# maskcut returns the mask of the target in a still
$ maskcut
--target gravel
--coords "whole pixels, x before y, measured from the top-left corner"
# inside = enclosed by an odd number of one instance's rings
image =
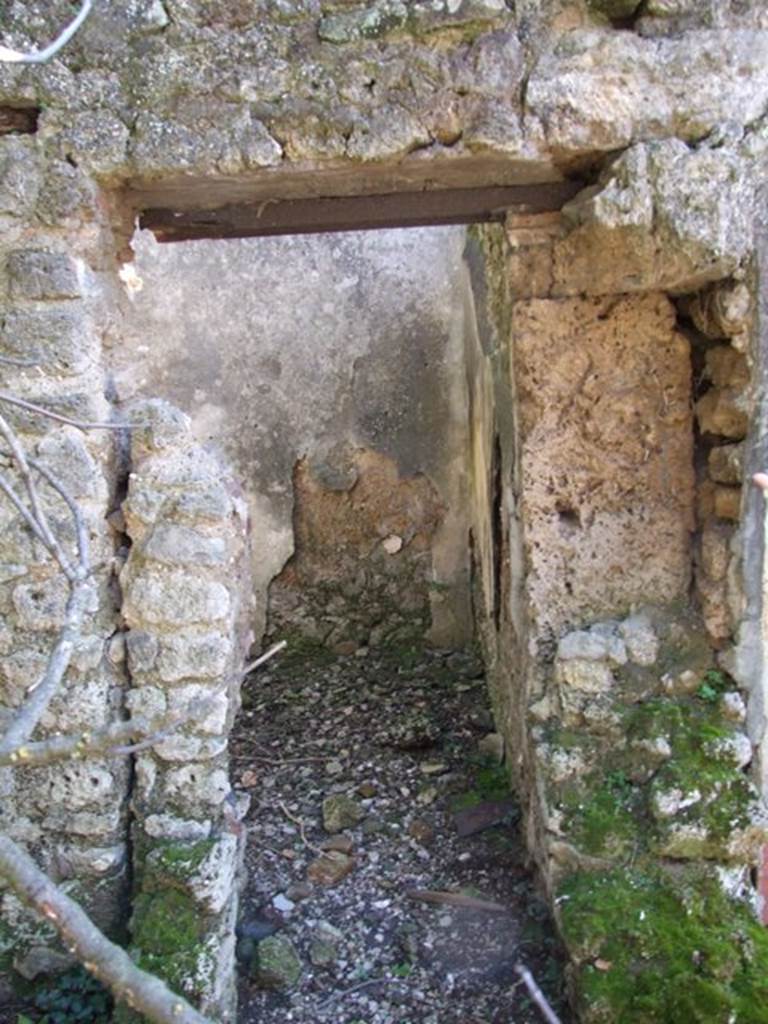
[[[570,1019],[564,1000],[561,952],[548,913],[527,865],[515,808],[497,825],[460,838],[453,816],[458,810],[508,798],[503,771],[479,746],[492,730],[481,663],[471,654],[406,651],[397,656],[364,651],[346,657],[288,654],[249,680],[233,746],[234,782],[251,794],[238,946],[241,971],[239,1024],[331,1024],[523,1024],[541,1020],[514,968],[521,961],[529,968],[564,1022]],[[346,827],[332,834],[323,827],[324,803],[327,823],[328,808],[341,808]],[[270,943],[269,989],[259,971],[259,946]],[[287,950],[286,977],[275,966],[275,948]],[[450,894],[433,902],[425,902],[423,891]],[[472,897],[469,907],[452,905],[455,895]],[[473,900],[496,906],[495,910],[472,907]],[[295,957],[302,965],[297,981]]]

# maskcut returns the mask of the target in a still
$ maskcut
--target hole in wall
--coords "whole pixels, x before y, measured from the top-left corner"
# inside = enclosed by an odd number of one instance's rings
[[[41,111],[39,107],[17,107],[4,105],[0,107],[0,135],[17,134],[33,134],[37,132],[38,122]]]

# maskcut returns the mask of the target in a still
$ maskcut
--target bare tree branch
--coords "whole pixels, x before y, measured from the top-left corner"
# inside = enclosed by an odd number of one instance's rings
[[[84,0],[83,5],[77,16],[48,47],[41,50],[23,52],[0,46],[0,62],[37,64],[46,62],[56,55],[76,33],[87,17],[92,7],[92,0]]]
[[[170,991],[162,981],[138,968],[124,950],[110,941],[102,934],[79,906],[59,890],[26,853],[9,838],[0,835],[0,873],[7,879],[14,891],[56,929],[67,947],[91,974],[108,986],[118,1001],[126,1004],[156,1024],[212,1024],[181,997]]]
[[[71,660],[75,644],[80,637],[90,588],[87,580],[79,579],[73,583],[66,606],[64,624],[58,636],[42,677],[37,684],[28,691],[28,696],[9,726],[0,742],[0,758],[17,750],[28,740],[59,688]]]
[[[60,496],[67,506],[71,514],[76,531],[76,539],[80,569],[83,577],[90,571],[89,548],[88,532],[85,520],[80,509],[74,500],[46,467],[34,459],[28,457],[28,462],[46,481],[53,490]]]
[[[55,412],[2,391],[0,391],[0,401],[13,405],[63,424],[72,426],[82,430],[98,429],[117,430],[122,430],[140,428],[141,424],[80,421]]]
[[[243,669],[242,677],[244,677],[257,668],[269,660],[287,646],[287,641],[279,641]]]
[[[69,581],[73,582],[77,577],[77,571],[65,555],[58,541],[52,532],[44,510],[35,484],[30,472],[30,468],[24,451],[15,433],[5,419],[0,414],[0,432],[8,444],[18,467],[28,495],[31,507],[32,515],[42,537],[46,547],[56,560]]]
[[[188,723],[200,720],[211,710],[219,697],[227,691],[231,681],[227,681],[221,688],[204,697],[190,703],[184,711],[172,716],[164,715],[152,717],[134,716],[90,732],[53,737],[40,741],[11,747],[4,742],[0,747],[0,766],[16,765],[39,766],[67,760],[83,760],[101,757],[120,757],[141,751],[157,744]],[[286,642],[282,641],[274,645],[238,675],[242,677],[277,654],[286,647]]]
[[[34,518],[25,506],[13,487],[4,474],[0,474],[0,488],[19,513],[31,531],[43,546],[47,546],[45,538]]]
[[[525,985],[531,998],[536,1005],[547,1024],[561,1024],[560,1019],[554,1011],[530,972],[522,963],[515,964],[515,970]]]

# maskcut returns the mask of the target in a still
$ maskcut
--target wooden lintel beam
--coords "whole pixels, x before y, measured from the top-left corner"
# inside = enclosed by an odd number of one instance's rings
[[[577,182],[558,182],[545,184],[434,190],[361,196],[263,200],[259,202],[230,204],[211,210],[176,211],[168,208],[145,209],[140,216],[140,228],[151,230],[160,242],[300,234],[388,228],[500,222],[510,210],[533,213],[558,210],[584,186]]]

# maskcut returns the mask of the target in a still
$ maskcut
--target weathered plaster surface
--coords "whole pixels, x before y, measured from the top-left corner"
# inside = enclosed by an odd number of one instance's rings
[[[644,603],[668,603],[686,596],[690,578],[690,532],[693,528],[693,481],[690,353],[687,340],[675,330],[675,311],[666,297],[652,293],[645,296],[606,299],[522,300],[512,306],[513,370],[517,392],[522,471],[521,517],[528,537],[527,584],[534,630],[540,642],[546,635],[559,636],[564,628]]]
[[[431,541],[419,556],[416,577],[432,610],[432,637],[436,642],[462,644],[469,636],[465,498],[466,409],[463,378],[462,257],[464,229],[450,228],[198,243],[161,247],[147,234],[137,237],[135,271],[144,285],[126,306],[126,333],[110,352],[118,401],[160,392],[188,413],[196,439],[223,445],[243,481],[258,542],[252,555],[257,602],[256,633],[264,631],[267,587],[294,551],[294,466],[303,458],[320,485],[345,497],[357,483],[356,453],[369,449],[391,460],[402,480],[426,475],[441,511],[430,528]],[[409,559],[412,535],[423,530],[417,519],[386,518],[385,508],[393,482],[384,476],[381,510],[372,505],[366,544],[355,543],[356,558],[342,569],[346,532],[360,533],[359,509],[329,525],[325,542],[338,548],[340,564],[302,578],[305,588],[321,581],[351,586],[378,543],[397,532],[404,550],[386,558],[393,606],[414,586],[412,574],[404,574],[399,595],[396,582],[401,561]],[[358,587],[350,610],[366,602],[366,589]],[[323,628],[314,623],[316,639],[323,637]]]

